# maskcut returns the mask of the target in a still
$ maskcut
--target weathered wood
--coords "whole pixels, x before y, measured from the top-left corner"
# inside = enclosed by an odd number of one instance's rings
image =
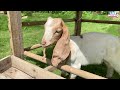
[[[120,24],[120,21],[112,21],[100,20],[93,20],[83,19],[80,21],[85,22],[89,22],[94,23],[98,23],[111,24]]]
[[[4,72],[4,75],[6,75],[10,77],[10,78],[17,79],[34,79],[32,77],[25,73],[13,67],[10,68]]]
[[[21,12],[19,11],[9,11],[7,12],[8,16],[8,25],[10,33],[10,39],[11,47],[13,55],[17,56],[18,57],[23,58],[23,50],[24,52],[23,48],[22,33],[21,29],[22,31],[21,27],[22,29],[21,16]]]
[[[23,49],[26,51],[28,51],[36,49],[42,47],[42,45],[40,44],[36,44],[34,45]]]
[[[45,63],[51,64],[49,59],[46,60],[45,58],[44,60],[42,56],[39,56],[30,52],[26,51],[24,51],[24,55],[37,60],[42,62]]]
[[[24,72],[29,75],[33,77],[33,78],[40,79],[64,79],[64,78],[52,73],[41,68],[37,66],[23,60],[17,57],[12,55],[11,58],[12,62],[12,66],[22,71],[23,72]]]
[[[7,75],[6,76],[3,72],[1,75],[0,73],[0,79],[13,79],[11,78]]]
[[[75,21],[75,19],[63,19],[64,22],[71,22]]]
[[[108,79],[101,76],[88,72],[83,70],[79,70],[75,68],[71,67],[67,65],[65,65],[61,67],[61,69],[70,73],[72,73],[86,79]]]
[[[6,70],[12,66],[11,59],[11,57],[9,56],[6,57],[0,60],[0,73],[4,72]]]
[[[76,23],[75,23],[75,30],[79,29],[78,30],[81,30],[81,26],[80,25],[81,25],[81,22],[92,22],[92,23],[105,23],[105,24],[120,24],[120,21],[105,21],[105,20],[87,20],[87,19],[82,19],[80,17],[82,17],[82,13],[79,14],[76,14],[76,16],[77,18],[74,19],[63,19],[64,22],[73,22],[73,21],[76,21]],[[22,26],[35,26],[35,25],[44,25],[46,21],[32,21],[32,22],[22,22]],[[77,33],[77,31],[75,31],[75,34]],[[79,35],[79,32],[82,32],[80,31],[78,32]],[[80,17],[77,17],[80,16]],[[78,24],[78,27],[77,27]],[[79,18],[77,19],[77,18]],[[77,21],[77,20],[79,20]],[[78,22],[78,23],[77,22]]]
[[[72,73],[84,78],[89,79],[107,79],[98,75],[93,74],[83,70],[79,70],[68,65],[64,65],[58,68],[61,69],[70,73]],[[25,51],[24,54],[25,55],[32,58],[42,62],[44,63],[51,64],[49,59],[43,59],[42,57],[27,51]]]
[[[58,68],[56,68],[52,66],[47,66],[49,67],[43,68],[46,70],[52,72],[57,69]]]
[[[77,37],[78,36],[81,34],[81,22],[82,24],[81,20],[82,16],[82,11],[76,11],[75,26],[75,30],[74,33]]]
[[[46,21],[33,21],[31,22],[22,22],[22,26],[31,26],[40,25],[44,25]]]
[[[31,26],[40,25],[44,25],[46,21],[33,21],[31,22],[22,22],[22,26]],[[64,22],[72,22],[76,20],[73,19],[63,19]]]

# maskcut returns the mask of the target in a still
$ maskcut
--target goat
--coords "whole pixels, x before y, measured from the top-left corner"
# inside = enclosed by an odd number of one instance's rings
[[[106,77],[110,78],[113,74],[115,69],[120,75],[120,39],[117,37],[113,36],[109,34],[94,32],[84,33],[82,38],[79,36],[70,36],[68,30],[68,29],[64,22],[61,18],[56,18],[48,17],[47,21],[44,26],[45,27],[45,31],[42,40],[41,44],[42,42],[43,47],[47,47],[53,44],[56,44],[54,49],[53,52],[51,61],[52,65],[57,67],[59,64],[65,61],[67,62],[65,63],[75,68],[80,69],[81,67],[81,65],[98,64],[105,63],[107,67],[107,72]],[[77,76],[73,74],[70,74],[70,78],[73,79]],[[63,74],[65,73],[64,71]]]

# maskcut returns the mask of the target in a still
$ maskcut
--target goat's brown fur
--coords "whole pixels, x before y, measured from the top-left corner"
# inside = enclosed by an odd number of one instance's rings
[[[60,25],[62,26],[62,30],[63,30],[61,38],[58,40],[56,45],[53,51],[53,53],[51,63],[54,65],[52,66],[57,66],[62,62],[65,60],[66,60],[70,53],[70,44],[69,46],[70,42],[69,44],[70,40],[70,37],[67,26],[65,25],[62,19],[61,20],[61,24]]]

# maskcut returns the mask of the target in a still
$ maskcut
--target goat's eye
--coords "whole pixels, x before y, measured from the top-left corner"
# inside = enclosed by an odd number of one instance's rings
[[[61,31],[57,31],[54,33],[59,33]]]

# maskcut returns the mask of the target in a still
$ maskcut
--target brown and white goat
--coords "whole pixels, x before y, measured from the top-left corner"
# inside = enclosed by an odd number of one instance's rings
[[[61,18],[55,18],[49,17],[46,23],[45,24],[45,30],[44,35],[42,39],[42,43],[43,47],[46,47],[53,44],[56,44],[55,48],[54,48],[51,62],[54,66],[58,66],[59,64],[63,62],[67,59],[67,64],[75,68],[80,69],[81,67],[81,65],[96,64],[100,64],[104,61],[107,67],[107,73],[106,77],[112,77],[114,70],[115,69],[120,75],[120,39],[111,35],[103,33],[92,32],[83,34],[83,38],[82,38],[79,36],[71,36],[70,38],[69,32],[67,27]],[[71,74],[70,73],[70,78],[75,78],[76,76],[77,75]]]

